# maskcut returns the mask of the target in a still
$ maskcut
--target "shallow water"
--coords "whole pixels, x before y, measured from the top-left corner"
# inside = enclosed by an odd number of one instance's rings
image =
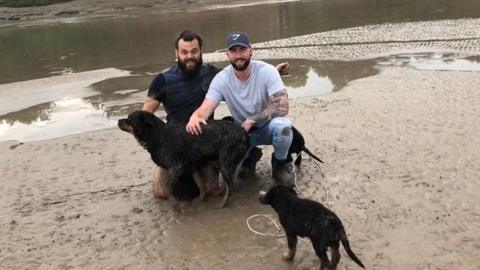
[[[406,54],[396,55],[384,60],[377,63],[381,66],[406,66],[421,70],[425,70],[464,71],[480,71],[480,62],[478,57],[468,57],[464,59],[460,59],[453,54],[449,53],[445,54],[437,53],[425,53],[421,54]]]
[[[70,23],[61,23],[23,27],[7,26],[0,28],[0,83],[9,83],[65,74],[77,75],[82,72],[112,67],[132,72],[132,76],[110,78],[90,85],[68,85],[68,90],[58,94],[47,87],[37,92],[34,80],[26,89],[2,90],[0,94],[3,98],[0,116],[0,140],[14,140],[27,141],[45,139],[115,126],[117,118],[140,107],[151,79],[157,73],[173,63],[173,38],[182,29],[191,29],[201,33],[206,41],[205,53],[223,48],[225,33],[238,29],[246,31],[251,35],[252,41],[257,42],[362,25],[411,21],[480,17],[480,2],[468,0],[448,1],[410,0],[401,1],[389,0],[341,0],[337,1],[305,1],[205,11],[194,13],[177,13],[166,16],[154,16],[150,14],[145,16],[81,20]],[[478,63],[473,59],[457,59],[453,54],[444,59],[442,54],[434,56],[424,55],[414,56],[398,56],[387,60],[381,59],[347,62],[295,60],[285,59],[291,63],[291,75],[284,78],[291,97],[326,94],[340,89],[351,80],[376,74],[377,68],[386,65],[407,65],[415,68],[458,69],[476,70]]]
[[[317,1],[295,2],[207,11],[195,13],[179,13],[174,15],[129,17],[106,19],[99,19],[69,23],[23,27],[8,27],[0,28],[0,58],[3,62],[0,66],[0,83],[31,79],[69,72],[77,72],[108,67],[127,69],[137,66],[149,66],[152,73],[173,63],[173,40],[178,32],[183,29],[190,29],[200,32],[206,40],[205,51],[208,52],[223,48],[226,33],[236,29],[247,31],[251,35],[252,41],[257,42],[362,25],[411,21],[431,20],[474,17],[480,16],[480,2],[468,0],[447,1],[443,0],[406,0],[402,1],[390,0],[341,0],[337,1]]]
[[[13,140],[28,141],[44,139],[75,133],[83,132],[116,126],[117,120],[131,112],[141,108],[148,86],[154,75],[144,75],[126,76],[107,79],[78,90],[79,94],[84,92],[83,97],[64,97],[60,99],[35,105],[0,116],[0,140]],[[371,60],[352,62],[342,62],[328,61],[322,62],[303,60],[293,60],[286,59],[273,61],[272,63],[288,61],[291,67],[291,73],[283,79],[291,97],[327,94],[340,89],[351,80],[375,74],[378,70],[374,68],[375,61]],[[227,63],[219,63],[220,67]],[[12,103],[12,107],[17,105]],[[81,121],[82,125],[78,125]]]
[[[132,112],[141,108],[148,86],[154,75],[144,75],[127,76],[108,79],[98,82],[77,91],[84,93],[85,97],[64,97],[58,100],[46,102],[0,116],[0,141],[9,140],[30,141],[53,138],[71,134],[97,130],[116,126],[118,119]],[[338,91],[348,83],[353,80],[374,75],[384,66],[401,66],[419,69],[440,70],[453,70],[476,71],[480,70],[480,62],[477,57],[472,57],[461,59],[452,54],[428,53],[430,54],[402,54],[389,57],[368,60],[344,62],[340,61],[315,61],[292,59],[286,59],[271,61],[275,64],[284,61],[288,61],[290,65],[290,74],[283,79],[291,98],[306,96],[316,96]],[[226,64],[220,62],[219,67]]]

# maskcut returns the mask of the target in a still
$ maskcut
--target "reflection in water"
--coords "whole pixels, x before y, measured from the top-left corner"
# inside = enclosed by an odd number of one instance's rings
[[[102,129],[115,126],[117,121],[105,117],[102,109],[94,108],[92,104],[85,101],[79,98],[69,99],[61,100],[47,104],[43,104],[39,107],[45,110],[39,110],[36,118],[25,119],[19,116],[17,122],[11,118],[4,117],[0,121],[0,136],[1,140],[13,140],[26,141],[47,139],[62,136],[66,134],[72,134]],[[22,111],[12,115],[22,115]]]
[[[290,65],[290,76],[284,77],[283,80],[289,92],[289,97],[294,97],[318,95],[326,94],[339,90],[349,82],[356,79],[371,76],[379,73],[375,67],[376,60],[364,60],[348,62],[332,61],[316,61],[283,59],[275,62],[289,61]]]
[[[74,87],[59,83],[52,88],[46,88],[29,99],[28,108],[16,112],[2,107],[4,115],[0,117],[0,139],[37,140],[108,127],[114,125],[114,119],[140,108],[150,81],[157,72],[173,63],[173,40],[180,30],[189,29],[200,32],[205,40],[205,53],[223,48],[226,33],[235,30],[247,31],[254,42],[259,42],[343,28],[372,24],[478,17],[480,13],[480,1],[464,0],[402,0],[343,0],[338,1],[304,1],[187,13],[179,13],[166,16],[147,16],[95,19],[76,23],[0,28],[0,83],[28,80],[62,74],[94,70],[105,67],[115,67],[132,71],[136,76],[109,79],[89,86],[83,81],[75,80]],[[376,74],[375,60],[349,62],[290,60],[292,74],[284,80],[291,96],[319,95],[339,90],[352,80]],[[440,59],[423,60],[427,56],[422,55],[414,57],[381,59],[380,65],[402,64],[418,68],[440,68],[477,70],[479,58],[456,59],[452,56],[453,61],[441,63]],[[12,90],[10,97],[17,97],[16,91]],[[13,106],[19,110],[28,106]]]
[[[7,124],[10,126],[14,125],[17,122],[26,124],[30,124],[36,121],[47,121],[50,119],[50,115],[55,108],[56,104],[52,102],[45,103],[33,106],[25,110],[8,113],[0,117],[0,122]]]
[[[480,71],[480,64],[477,57],[473,57],[462,59],[457,58],[455,54],[449,53],[450,54],[434,53],[425,53],[423,54],[402,54],[394,56],[389,58],[384,61],[379,62],[380,65],[385,65],[389,66],[394,65],[399,66],[407,66],[422,70],[445,70],[468,71]]]
[[[85,101],[91,103],[94,108],[103,110],[106,117],[117,116],[123,116],[138,109],[141,109],[141,105],[146,97],[146,92],[153,77],[152,75],[141,75],[137,76],[132,76],[113,78],[102,81],[89,86],[99,94],[90,96],[85,98]]]
[[[319,76],[313,68],[309,68],[306,74],[306,79],[303,86],[293,87],[287,83],[286,85],[289,93],[289,97],[294,98],[294,97],[315,95],[331,93],[334,89],[334,86],[331,80],[326,76]],[[289,79],[284,79],[287,80]]]
[[[155,75],[136,75],[132,76],[111,78],[84,87],[91,89],[91,95],[83,98],[70,98],[41,104],[19,111],[11,112],[0,117],[0,140],[17,140],[24,141],[37,140],[58,137],[70,134],[112,127],[116,126],[116,121],[134,111],[141,109],[149,84]],[[353,80],[374,75],[378,73],[378,67],[396,65],[423,69],[446,70],[480,70],[479,57],[460,59],[453,54],[434,54],[404,54],[383,58],[348,62],[332,61],[316,61],[292,59],[274,60],[272,64],[286,61],[290,62],[290,75],[283,78],[285,84],[291,97],[309,96],[326,94],[339,90]],[[221,67],[227,63],[216,63]]]

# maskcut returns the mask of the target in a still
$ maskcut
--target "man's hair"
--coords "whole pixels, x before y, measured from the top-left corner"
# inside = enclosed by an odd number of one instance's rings
[[[179,50],[178,49],[178,46],[179,42],[181,39],[185,41],[190,42],[196,39],[198,41],[200,49],[202,49],[203,41],[200,35],[194,32],[192,32],[188,30],[183,30],[178,36],[175,41],[175,49]]]

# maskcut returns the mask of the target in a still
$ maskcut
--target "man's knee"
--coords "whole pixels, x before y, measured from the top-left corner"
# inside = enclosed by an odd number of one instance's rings
[[[291,123],[289,119],[285,117],[278,117],[273,119],[271,124],[272,134],[272,144],[274,148],[274,154],[276,158],[280,160],[284,160],[287,158],[288,150],[291,144],[293,137],[292,127]]]
[[[291,136],[292,132],[292,125],[289,119],[285,117],[277,117],[273,119],[272,119],[270,124],[270,128],[272,129],[274,134],[278,136]]]
[[[168,188],[166,184],[169,177],[168,172],[168,171],[160,167],[156,167],[154,170],[153,189],[154,197],[161,199],[167,199],[168,197],[169,192]]]
[[[279,142],[281,141],[287,143],[291,143],[292,137],[293,139],[292,125],[289,119],[285,117],[277,117],[273,119],[272,118],[270,125],[270,127],[272,131],[273,139],[274,144],[276,141]]]
[[[155,169],[154,174],[154,180],[160,182],[165,182],[167,181],[169,177],[168,170],[164,169],[161,167],[157,166]]]

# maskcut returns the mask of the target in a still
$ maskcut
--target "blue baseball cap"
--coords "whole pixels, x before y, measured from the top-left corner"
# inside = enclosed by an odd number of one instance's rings
[[[251,47],[250,40],[247,34],[243,32],[231,32],[227,37],[227,48],[229,51],[232,47],[237,46],[241,46],[247,48]]]

